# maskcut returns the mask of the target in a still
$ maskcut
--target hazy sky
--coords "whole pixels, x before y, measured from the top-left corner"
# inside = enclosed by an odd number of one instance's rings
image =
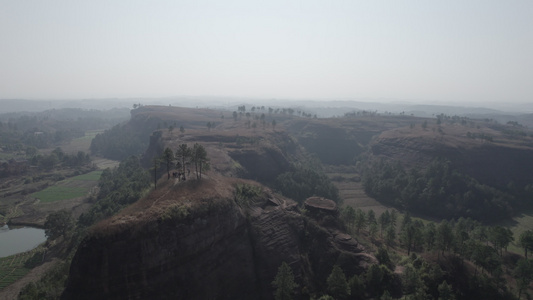
[[[38,1],[0,0],[0,98],[77,98],[194,96],[198,95],[282,98],[311,98],[334,99],[380,98],[422,101],[533,102],[533,1],[464,1],[160,1]]]

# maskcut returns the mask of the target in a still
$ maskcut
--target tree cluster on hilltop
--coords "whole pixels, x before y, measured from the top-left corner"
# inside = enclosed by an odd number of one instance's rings
[[[157,181],[157,170],[161,162],[166,166],[167,175],[167,179],[171,178],[170,170],[175,166],[178,171],[173,174],[173,177],[180,179],[185,179],[189,176],[191,164],[194,168],[194,173],[197,179],[202,179],[202,172],[209,170],[210,166],[209,161],[205,147],[197,143],[190,147],[185,143],[178,146],[175,153],[167,146],[160,157],[155,157],[153,161],[154,183]]]

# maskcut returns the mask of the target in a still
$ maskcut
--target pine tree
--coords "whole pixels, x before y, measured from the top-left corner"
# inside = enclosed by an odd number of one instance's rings
[[[350,206],[346,206],[343,211],[342,214],[344,221],[349,225],[347,226],[352,230],[354,225],[356,216],[356,211]]]
[[[163,157],[164,162],[165,160],[167,171],[167,179],[170,179],[170,166],[172,163],[174,159],[174,155],[173,151],[169,148],[168,147],[164,150]]]
[[[428,250],[432,250],[435,244],[436,228],[435,224],[432,222],[431,222],[425,227],[424,234],[424,241],[426,245],[426,249]]]
[[[396,238],[396,233],[394,228],[391,223],[390,227],[389,225],[386,232],[386,236],[385,238],[387,246],[391,246],[393,245]]]
[[[185,174],[185,170],[186,162],[190,159],[192,150],[186,145],[188,144],[181,144],[178,148],[176,152],[176,158],[180,158],[181,160],[182,173]]]
[[[357,233],[359,233],[361,229],[365,229],[367,224],[366,219],[366,215],[361,209],[357,209],[356,214],[355,222],[355,226],[357,231]]]
[[[452,229],[449,223],[445,220],[443,220],[439,225],[437,228],[436,241],[437,246],[442,252],[444,255],[444,251],[448,250],[451,246],[453,244],[454,238]]]
[[[389,292],[387,290],[385,291],[384,292],[380,298],[380,300],[393,300],[393,299]]]
[[[157,187],[157,170],[159,169],[161,162],[160,158],[158,157],[154,157],[152,160],[152,166],[151,170],[153,170],[154,174],[154,189],[158,188]]]
[[[453,291],[452,285],[447,284],[446,280],[445,282],[444,280],[438,287],[439,296],[438,300],[454,300],[455,298]]]
[[[397,214],[396,210],[391,210],[390,217],[390,223],[394,228],[395,229],[397,224],[398,212]]]
[[[195,170],[197,175],[197,179],[201,179],[202,172],[203,170],[207,170],[209,165],[208,164],[209,159],[207,157],[207,153],[205,149],[201,144],[195,143],[192,149],[191,154],[191,159],[195,166]]]
[[[375,217],[375,213],[371,208],[367,213],[367,220],[369,228],[372,224],[377,224],[376,215]]]
[[[390,222],[390,215],[388,210],[384,211],[379,217],[380,231],[380,236],[383,237],[383,231],[389,226]]]
[[[524,249],[524,252],[525,258],[528,258],[528,248],[529,250],[533,249],[533,231],[529,230],[528,230],[520,234],[519,241],[520,246]]]
[[[364,281],[360,276],[356,275],[354,275],[349,281],[348,283],[350,288],[351,294],[351,296],[355,299],[363,299],[365,295],[365,288]]]
[[[377,234],[378,230],[378,228],[377,223],[371,223],[369,227],[369,235],[372,240],[374,240]]]
[[[335,265],[331,273],[327,279],[328,293],[332,295],[336,299],[345,299],[350,293],[350,289],[344,273],[341,268],[337,265]]]
[[[272,284],[275,289],[274,296],[276,300],[287,300],[292,299],[292,295],[294,290],[297,286],[294,280],[294,277],[291,269],[287,263],[284,261],[278,269],[278,272]]]
[[[518,291],[518,298],[520,299],[522,292],[527,289],[529,285],[533,279],[533,260],[527,259],[520,259],[517,263],[517,265],[514,271],[514,276],[516,279]]]

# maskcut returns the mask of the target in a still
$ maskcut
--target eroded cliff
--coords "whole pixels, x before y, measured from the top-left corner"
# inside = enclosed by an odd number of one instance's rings
[[[294,202],[274,194],[257,183],[220,177],[179,183],[172,180],[162,183],[158,189],[117,216],[97,225],[81,244],[73,260],[64,299],[272,299],[272,281],[282,261],[289,263],[301,288],[311,291],[319,285],[325,284],[323,279],[329,274],[332,263],[342,263],[348,275],[362,272],[368,264],[375,263],[375,258],[365,253],[357,242],[333,227],[327,228],[318,224],[316,220],[302,215]],[[249,186],[255,193],[242,195],[235,191],[237,186]]]
[[[394,161],[399,161],[404,165],[410,167],[423,168],[435,159],[444,159],[450,161],[452,168],[470,176],[482,183],[497,187],[505,187],[511,182],[521,187],[533,182],[533,176],[530,171],[533,167],[533,160],[529,158],[533,155],[533,140],[529,137],[519,138],[512,138],[501,132],[485,128],[478,129],[462,126],[441,125],[425,129],[419,128],[405,128],[392,130],[384,132],[370,143],[370,154],[375,157],[388,159]],[[476,135],[490,137],[490,140],[478,138],[472,138]]]

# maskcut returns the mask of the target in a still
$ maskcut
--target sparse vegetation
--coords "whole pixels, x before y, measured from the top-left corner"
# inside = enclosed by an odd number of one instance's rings
[[[176,204],[167,209],[161,216],[161,220],[165,220],[170,219],[174,221],[178,221],[181,220],[189,215],[189,211],[187,207],[183,205],[177,204]]]
[[[36,282],[31,282],[22,289],[18,299],[23,300],[52,299],[60,299],[62,294],[68,277],[68,273],[70,265],[70,260],[63,262],[59,262],[41,278]]]
[[[235,202],[241,207],[248,207],[252,204],[257,200],[262,197],[263,192],[261,187],[248,184],[237,184],[235,187],[234,198]]]

